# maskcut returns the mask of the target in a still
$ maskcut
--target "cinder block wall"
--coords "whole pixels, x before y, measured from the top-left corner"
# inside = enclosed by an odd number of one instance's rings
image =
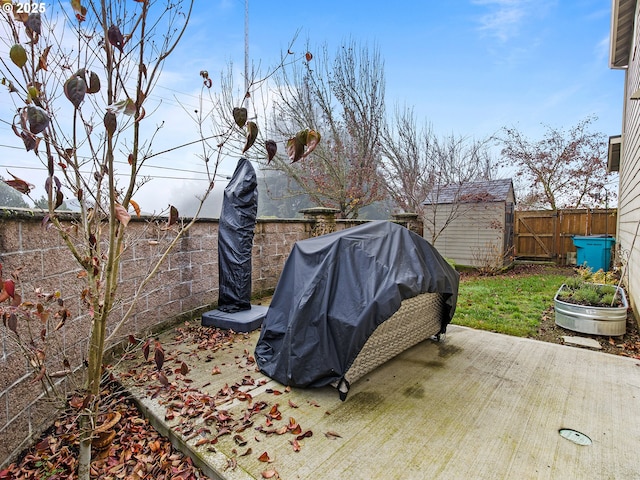
[[[60,291],[65,305],[72,314],[63,327],[52,335],[47,350],[47,366],[49,371],[62,370],[65,358],[73,369],[80,369],[87,347],[90,320],[80,298],[83,283],[78,277],[80,269],[55,230],[42,228],[42,215],[26,210],[0,209],[0,262],[3,266],[3,279],[10,278],[11,272],[19,269],[20,282],[17,287],[24,300],[34,300],[34,288],[46,293]],[[118,333],[117,340],[130,334],[139,335],[178,315],[213,307],[218,298],[217,219],[204,219],[197,222],[171,253],[153,280],[145,286],[134,310],[134,315]],[[42,385],[34,380],[34,374],[6,326],[0,326],[1,355],[0,360],[0,464],[6,464],[52,423],[57,406],[44,396]],[[258,220],[255,231],[253,254],[253,293],[275,288],[286,259],[296,241],[309,237],[312,220]],[[161,228],[151,227],[148,221],[133,219],[128,227],[129,238],[126,249],[122,254],[117,302],[109,326],[111,331],[128,307],[143,279],[170,239]],[[81,374],[60,383],[59,387],[65,390],[80,386]],[[25,322],[19,322],[18,331],[25,339],[28,335]],[[70,227],[73,217],[66,222]],[[340,228],[352,225],[346,222]]]

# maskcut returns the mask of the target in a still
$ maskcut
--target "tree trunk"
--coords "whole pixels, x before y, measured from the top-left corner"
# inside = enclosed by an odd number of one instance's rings
[[[82,416],[80,420],[80,440],[78,460],[78,480],[90,480],[90,472],[92,449],[92,432],[90,415],[88,414]]]
[[[92,451],[92,440],[94,427],[95,427],[100,400],[100,389],[102,370],[102,366],[106,328],[106,319],[103,311],[97,313],[92,325],[89,352],[86,387],[86,394],[89,398],[87,409],[80,419],[80,448],[78,462],[78,480],[90,480],[90,471]]]

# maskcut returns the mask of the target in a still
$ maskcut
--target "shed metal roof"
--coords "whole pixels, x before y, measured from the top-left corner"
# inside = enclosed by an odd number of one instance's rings
[[[499,179],[495,180],[473,182],[469,182],[461,184],[448,185],[432,191],[430,195],[424,200],[423,205],[439,204],[466,203],[499,202],[505,202],[509,200],[513,189],[512,179]]]

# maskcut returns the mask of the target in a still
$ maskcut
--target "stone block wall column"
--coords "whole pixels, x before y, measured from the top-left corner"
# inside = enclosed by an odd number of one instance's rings
[[[419,219],[419,215],[416,213],[412,213],[401,213],[393,214],[392,217],[393,221],[407,228],[417,234],[423,237],[423,222]]]
[[[336,216],[339,211],[338,209],[322,207],[314,207],[312,208],[304,209],[299,211],[305,216],[305,219],[313,221],[310,234],[311,237],[315,237],[336,231]]]

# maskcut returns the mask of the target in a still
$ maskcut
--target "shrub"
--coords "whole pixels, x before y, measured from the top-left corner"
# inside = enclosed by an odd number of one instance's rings
[[[597,284],[617,284],[619,280],[616,272],[610,271],[605,272],[601,269],[595,272],[594,272],[588,267],[579,267],[576,269],[578,276],[578,278],[583,280],[585,282]]]

